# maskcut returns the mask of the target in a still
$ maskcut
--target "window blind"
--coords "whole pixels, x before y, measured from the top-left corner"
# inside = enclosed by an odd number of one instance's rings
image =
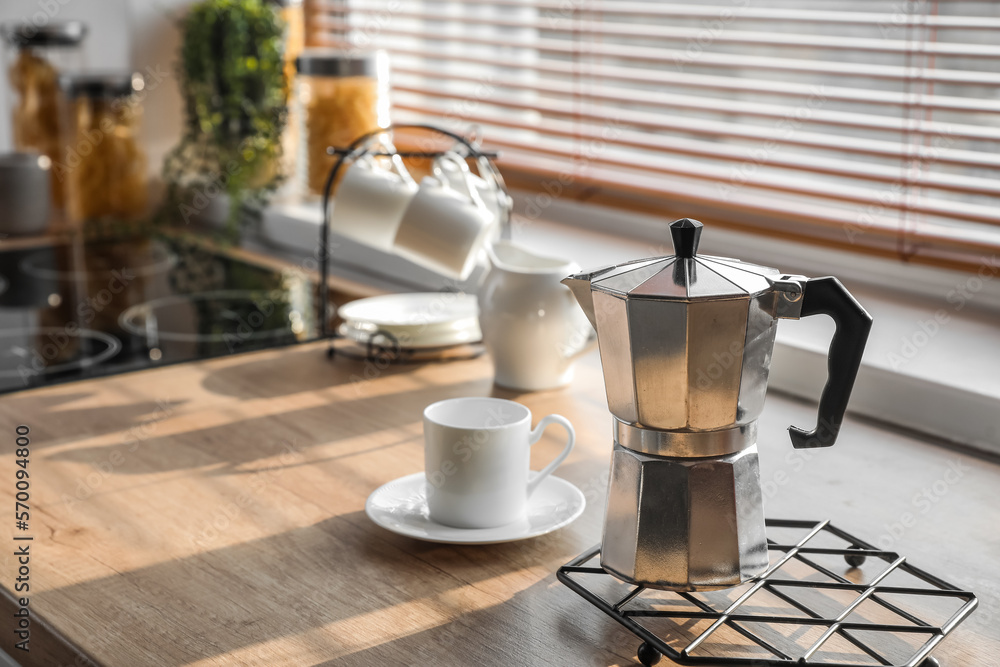
[[[969,0],[878,0],[829,2],[818,0],[718,0],[696,3],[671,0],[306,0],[309,44],[387,49],[392,56],[394,120],[443,123],[459,131],[475,125],[487,145],[502,150],[501,167],[511,183],[538,194],[528,198],[527,215],[540,214],[554,197],[575,197],[673,216],[687,215],[760,232],[917,261],[975,266],[1000,246],[1000,3]]]

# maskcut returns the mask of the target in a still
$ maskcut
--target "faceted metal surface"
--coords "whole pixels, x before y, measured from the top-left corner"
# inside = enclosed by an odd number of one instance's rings
[[[636,404],[636,423],[659,429],[679,429],[685,427],[689,405],[687,380],[688,372],[687,340],[690,306],[681,302],[641,300],[627,300],[629,334],[631,339],[630,363],[622,367],[611,367],[612,374],[631,375],[627,382],[632,393],[624,402]]]
[[[612,456],[611,473],[602,544],[601,566],[622,580],[655,588],[678,591],[712,590],[737,586],[763,573],[768,563],[756,445],[735,454],[709,458],[665,458],[638,453],[616,443]]]
[[[777,319],[798,317],[803,277],[780,275],[776,270],[723,258],[699,257],[692,259],[663,257],[637,261],[572,276],[563,281],[570,285],[598,333],[609,408],[618,419],[643,427],[662,430],[705,431],[734,428],[758,419],[763,408]],[[723,293],[737,291],[736,284],[749,291],[723,297]]]
[[[607,266],[575,274],[564,279],[562,283],[569,287],[592,324],[596,329],[596,323],[594,315],[594,303],[592,295],[592,281],[599,276],[617,271],[626,271],[637,266],[648,264],[664,258],[653,258],[628,261],[618,265]]]
[[[593,312],[594,327],[599,331],[598,340],[609,408],[612,413],[628,422],[638,422],[637,403],[635,399],[635,387],[632,370],[632,360],[629,322],[625,300],[604,292],[593,292]]]
[[[767,267],[742,263],[735,260],[724,260],[702,256],[701,260],[721,276],[739,285],[750,294],[767,291],[770,287],[770,283],[765,276],[777,274],[777,270]]]
[[[758,355],[746,358],[744,352],[747,341],[749,312],[756,316],[755,327],[762,327],[766,315],[757,305],[757,300],[738,299],[683,302],[620,298],[608,293],[595,291],[593,295],[594,313],[610,411],[621,420],[646,427],[667,430],[710,430],[730,428],[747,423],[758,416],[763,399],[754,402],[755,410],[741,409],[741,382],[747,381],[757,387],[759,374],[766,383],[767,369],[758,365],[763,359]],[[748,368],[744,358],[754,365]],[[773,326],[769,334],[773,343]]]
[[[744,367],[744,349],[749,300],[710,301],[688,303],[687,390],[687,423],[680,427],[665,427],[698,430],[726,428],[737,424],[741,378],[756,373],[759,369]],[[651,427],[663,428],[650,422]],[[756,415],[746,418],[756,419]]]
[[[622,296],[630,296],[661,300],[689,301],[697,299],[724,299],[738,297],[744,298],[770,290],[770,284],[763,276],[779,273],[776,269],[717,258],[703,257],[684,258],[668,256],[615,265],[581,274],[588,275],[593,289],[608,292]]]
[[[770,295],[766,294],[749,300],[746,333],[743,348],[743,353],[741,383],[738,396],[736,421],[756,420],[763,410],[769,373],[777,326],[777,321],[769,310],[771,299]]]
[[[600,286],[603,291],[625,295],[636,289],[652,278],[659,275],[669,275],[674,271],[671,267],[674,263],[674,258],[669,259],[637,264],[631,266],[626,270],[618,268],[596,278],[593,283],[595,287]]]

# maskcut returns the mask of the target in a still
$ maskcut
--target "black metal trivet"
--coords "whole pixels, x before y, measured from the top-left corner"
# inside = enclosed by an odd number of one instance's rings
[[[761,577],[739,587],[713,592],[681,593],[656,590],[621,582],[599,566],[599,545],[557,570],[559,580],[643,640],[637,655],[643,665],[655,665],[663,654],[683,665],[823,665],[827,667],[858,667],[877,664],[898,667],[930,667],[940,664],[929,655],[939,642],[970,614],[978,604],[977,597],[909,564],[898,553],[881,550],[827,522],[767,519],[771,565]]]

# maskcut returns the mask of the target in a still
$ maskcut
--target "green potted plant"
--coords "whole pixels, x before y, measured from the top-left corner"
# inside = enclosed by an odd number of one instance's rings
[[[258,211],[281,182],[281,138],[287,119],[287,86],[283,56],[284,23],[274,5],[263,0],[204,0],[194,5],[181,21],[182,44],[177,68],[185,115],[182,139],[164,160],[163,175],[168,192],[165,212],[176,220],[178,214],[184,222],[205,217],[205,212],[228,199],[227,231],[232,238],[238,235],[241,221]]]

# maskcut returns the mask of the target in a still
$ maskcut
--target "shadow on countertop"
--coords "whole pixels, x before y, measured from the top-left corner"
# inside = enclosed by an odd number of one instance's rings
[[[243,363],[227,365],[209,372],[202,381],[202,385],[206,390],[216,394],[241,398],[274,398],[309,391],[317,391],[354,382],[410,373],[420,367],[413,364],[386,364],[373,361],[369,362],[351,359],[342,355],[332,359],[327,357],[325,345],[316,344],[303,348],[283,348],[280,354],[250,357]],[[304,366],[308,372],[289,372],[299,366]]]
[[[268,661],[268,651],[287,651],[290,641],[311,658],[303,664],[356,665],[532,665],[531,656],[551,654],[553,644],[564,646],[569,654],[594,656],[595,664],[611,664],[633,651],[635,642],[597,612],[588,611],[570,591],[555,582],[555,569],[578,551],[580,536],[570,529],[518,543],[464,547],[425,543],[394,535],[372,524],[360,510],[262,538],[214,548],[210,541],[200,553],[37,593],[31,600],[40,615],[62,627],[59,617],[86,618],[99,632],[84,638],[67,636],[99,659],[111,655],[118,664],[180,665],[215,659]],[[406,635],[406,624],[441,623],[433,628]],[[64,546],[86,543],[86,536],[63,536]],[[316,653],[342,657],[324,664]],[[379,645],[357,650],[351,647],[369,641]],[[224,544],[232,539],[222,531],[216,542]],[[504,600],[502,590],[518,590]]]

